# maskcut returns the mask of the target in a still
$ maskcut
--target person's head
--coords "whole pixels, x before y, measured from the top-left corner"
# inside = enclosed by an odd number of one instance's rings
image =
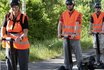
[[[100,12],[101,8],[101,5],[98,1],[96,4],[95,2],[94,9],[95,7],[95,12]]]
[[[71,11],[74,9],[75,2],[71,0],[70,2],[70,0],[66,0],[66,5],[68,10]]]
[[[12,11],[12,12],[14,15],[18,14],[18,13],[20,10],[20,0],[12,0],[10,4]]]

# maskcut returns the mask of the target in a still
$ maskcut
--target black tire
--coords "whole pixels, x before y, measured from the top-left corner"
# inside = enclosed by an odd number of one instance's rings
[[[64,66],[61,66],[57,69],[60,70],[66,70]]]

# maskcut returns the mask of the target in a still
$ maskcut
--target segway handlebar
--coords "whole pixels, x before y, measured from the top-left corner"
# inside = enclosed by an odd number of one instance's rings
[[[10,38],[2,38],[2,40],[10,41],[14,41],[14,39]]]
[[[98,32],[92,32],[92,34],[101,34]]]
[[[70,35],[61,35],[61,37],[66,38],[64,39],[71,37]]]

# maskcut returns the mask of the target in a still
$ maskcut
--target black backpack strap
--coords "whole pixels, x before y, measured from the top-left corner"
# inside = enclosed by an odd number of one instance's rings
[[[23,16],[23,14],[21,14],[20,19],[20,24],[22,28],[23,31],[23,24],[25,23],[22,22]]]

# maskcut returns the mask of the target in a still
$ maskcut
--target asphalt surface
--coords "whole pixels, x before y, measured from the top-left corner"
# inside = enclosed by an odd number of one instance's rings
[[[62,65],[63,65],[64,60],[63,57],[64,56],[57,58],[56,59],[52,59],[44,61],[38,62],[33,62],[29,63],[29,70],[56,70]],[[6,70],[6,65],[4,61],[1,61],[1,70]],[[77,70],[76,64],[74,67],[74,70]],[[74,63],[75,62],[75,58],[73,58]],[[19,66],[17,67],[19,68]],[[18,70],[19,70],[20,69],[18,69]]]
[[[64,60],[62,55],[61,57],[57,58],[44,61],[36,62],[30,62],[29,65],[29,70],[56,70],[62,65],[63,65]],[[90,56],[94,55],[94,50],[89,50],[89,52],[83,52],[83,57],[86,58]],[[1,61],[0,64],[0,69],[2,70],[6,70],[6,65],[4,61]],[[74,54],[73,57],[73,61],[74,63],[73,70],[77,70],[76,61]],[[101,57],[101,59],[104,63],[104,53]],[[19,68],[19,66],[17,67]],[[18,70],[19,70],[20,69],[18,69]],[[98,69],[97,68],[97,70],[98,70]],[[101,70],[101,69],[100,68],[100,70]]]

